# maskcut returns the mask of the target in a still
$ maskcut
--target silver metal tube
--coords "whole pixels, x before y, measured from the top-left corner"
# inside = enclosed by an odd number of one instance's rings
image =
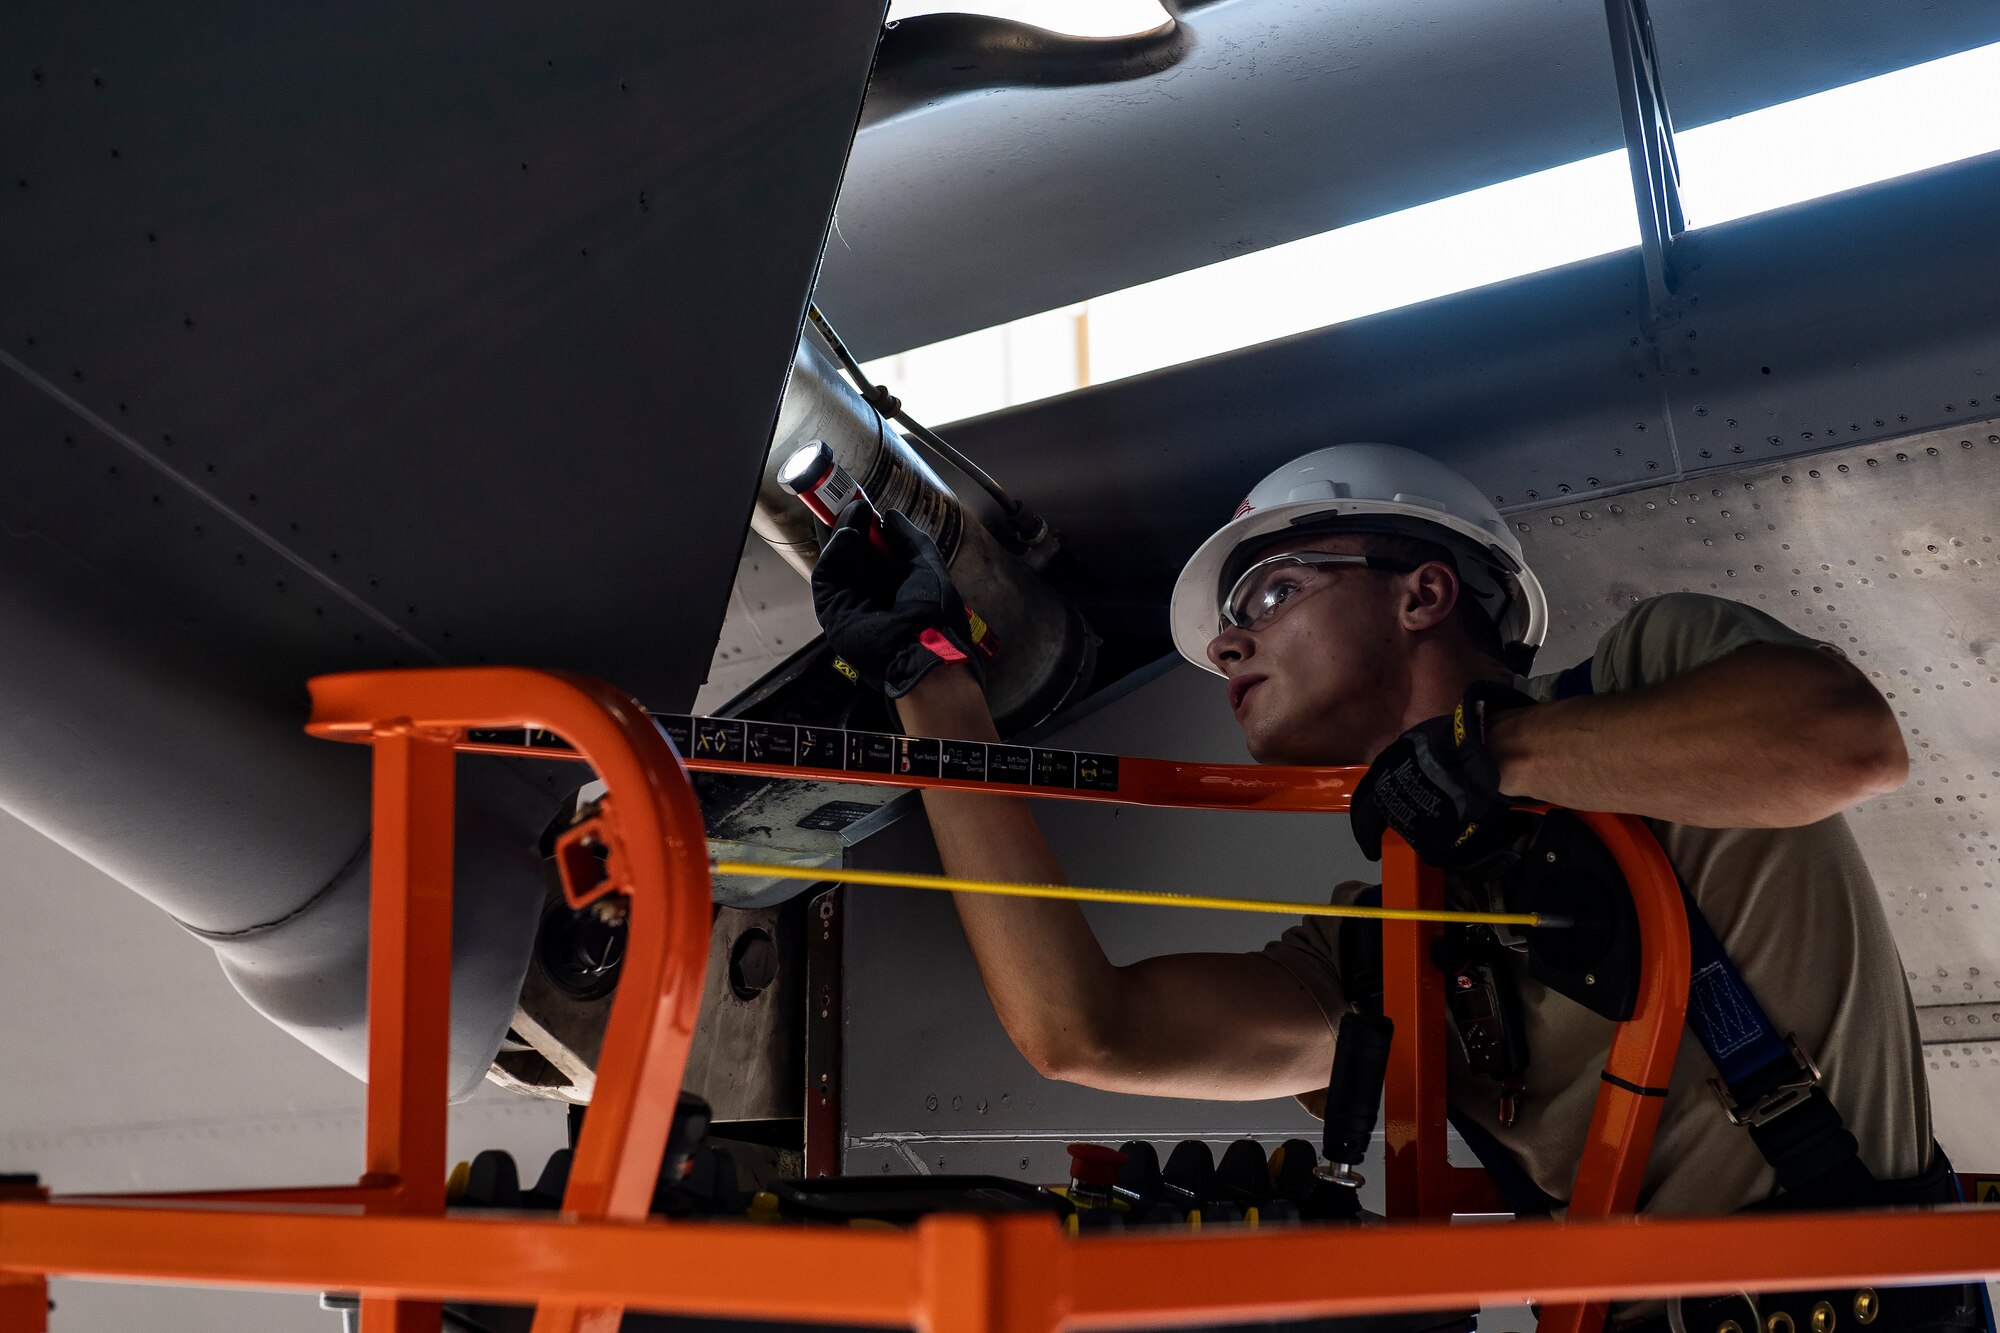
[[[135,604],[118,585],[46,541],[14,540],[0,566],[0,729],[0,808],[149,900],[214,949],[228,979],[253,1006],[308,1045],[358,1075],[364,1072],[371,769],[365,749],[307,738],[305,695],[244,667],[228,651],[147,605]],[[481,1079],[512,1014],[542,897],[545,872],[534,843],[558,799],[495,765],[471,765],[460,784],[454,912],[451,1087],[465,1094]]]
[[[935,432],[917,422],[886,389],[871,385],[857,359],[853,356],[815,304],[807,309],[811,327],[820,334],[845,372],[850,383],[863,392],[869,405],[899,423],[913,440],[985,491],[1002,510],[1017,542],[1031,547],[1051,536],[1048,525],[1009,493],[991,474]]]
[[[988,669],[987,691],[996,717],[1011,727],[1030,725],[1053,712],[1086,684],[1095,662],[1096,641],[1078,613],[973,515],[911,444],[860,396],[812,332],[801,339],[769,451],[751,526],[801,574],[809,578],[818,556],[822,530],[804,505],[778,479],[779,472],[798,448],[822,440],[881,510],[898,509],[934,538],[966,603],[991,626],[1000,651]]]

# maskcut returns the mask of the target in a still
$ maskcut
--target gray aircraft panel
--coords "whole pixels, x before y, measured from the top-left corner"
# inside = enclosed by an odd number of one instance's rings
[[[34,530],[141,591],[167,617],[212,620],[239,656],[269,650],[274,678],[296,688],[298,667],[484,660],[565,666],[613,679],[663,707],[686,706],[706,664],[860,104],[883,5],[615,6],[571,14],[522,4],[311,8],[226,4],[193,14],[100,0],[10,13],[0,107],[8,188],[0,196],[0,363],[11,464],[32,453]]]
[[[195,12],[89,0],[7,13],[0,117],[0,680],[7,698],[0,806],[208,935],[250,1003],[349,1069],[362,1067],[368,800],[365,755],[304,738],[306,676],[342,669],[488,662],[566,668],[606,677],[663,708],[686,707],[708,661],[866,83],[883,8],[762,1],[725,6],[609,5],[574,14],[523,3],[271,8],[232,0]],[[546,770],[527,788],[490,764],[461,778],[452,1073],[461,1091],[484,1072],[513,1012],[545,890],[535,843],[565,788]]]
[[[1992,210],[2000,204],[2000,155],[1993,154],[1767,215],[1687,233],[1678,244],[1685,275],[1675,311],[1653,332],[1660,399],[1683,468],[1692,471],[1902,435],[1992,415],[2000,403],[2000,335],[1992,298],[2000,273],[1991,231]]]
[[[826,264],[821,301],[864,357],[892,353],[1620,147],[1622,142],[1605,16],[1600,4],[1518,0],[1234,0],[1190,15],[1197,46],[1182,63],[1142,80],[1101,87],[1012,91],[975,96],[866,131],[859,139]],[[1912,6],[1899,0],[1653,0],[1658,46],[1677,124],[1697,126],[2000,39],[2000,13],[1982,0]]]
[[[1843,448],[1514,516],[1529,556],[1551,592],[1552,633],[1544,662],[1551,666],[1588,656],[1597,636],[1637,599],[1677,589],[1734,597],[1838,647],[1868,674],[1897,710],[1913,762],[1903,789],[1847,814],[1877,882],[1918,1010],[1940,1140],[1968,1170],[2000,1167],[2000,1057],[2000,878],[1996,812],[2000,796],[2000,522],[1993,499],[2000,482],[2000,418],[1886,442]]]

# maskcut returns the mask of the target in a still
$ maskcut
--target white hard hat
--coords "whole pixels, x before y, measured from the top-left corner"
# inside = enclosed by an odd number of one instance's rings
[[[1516,670],[1525,673],[1528,661],[1545,637],[1548,617],[1545,593],[1525,562],[1519,541],[1486,496],[1457,472],[1414,450],[1388,445],[1355,443],[1327,447],[1308,453],[1269,474],[1253,488],[1229,522],[1201,545],[1179,575],[1171,598],[1170,623],[1175,646],[1190,662],[1216,673],[1205,650],[1218,631],[1224,577],[1237,574],[1235,556],[1248,545],[1276,540],[1294,529],[1394,533],[1435,541],[1459,554],[1461,582],[1495,618]]]

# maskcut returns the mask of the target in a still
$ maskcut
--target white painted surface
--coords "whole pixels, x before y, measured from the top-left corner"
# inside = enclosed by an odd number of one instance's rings
[[[692,710],[698,714],[712,712],[755,683],[772,668],[818,636],[820,631],[811,606],[809,584],[755,534],[747,537],[706,683],[697,694]]]
[[[360,1174],[364,1087],[259,1016],[230,988],[206,945],[184,933],[161,911],[15,820],[0,814],[0,1009],[8,1019],[0,1060],[0,1172],[36,1172],[59,1194],[343,1183]],[[53,1333],[338,1333],[339,1316],[319,1310],[316,1295],[57,1282]],[[564,1139],[563,1108],[486,1090],[451,1113],[450,1150],[455,1161],[492,1146],[512,1151],[530,1176]]]

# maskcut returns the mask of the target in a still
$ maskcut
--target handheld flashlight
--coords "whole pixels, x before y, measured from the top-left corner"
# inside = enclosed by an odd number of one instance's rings
[[[868,516],[866,526],[871,545],[884,555],[892,555],[878,508],[856,480],[839,463],[831,447],[823,440],[815,440],[796,451],[781,467],[777,479],[830,528],[837,526],[850,506],[861,505]],[[975,647],[983,658],[992,659],[998,652],[997,640],[986,622],[968,606],[969,633]]]
[[[788,459],[778,474],[779,483],[793,493],[829,528],[836,527],[849,507],[858,502],[868,514],[867,530],[871,544],[887,555],[888,548],[880,513],[860,485],[839,463],[831,447],[824,440],[816,440],[801,448]]]

